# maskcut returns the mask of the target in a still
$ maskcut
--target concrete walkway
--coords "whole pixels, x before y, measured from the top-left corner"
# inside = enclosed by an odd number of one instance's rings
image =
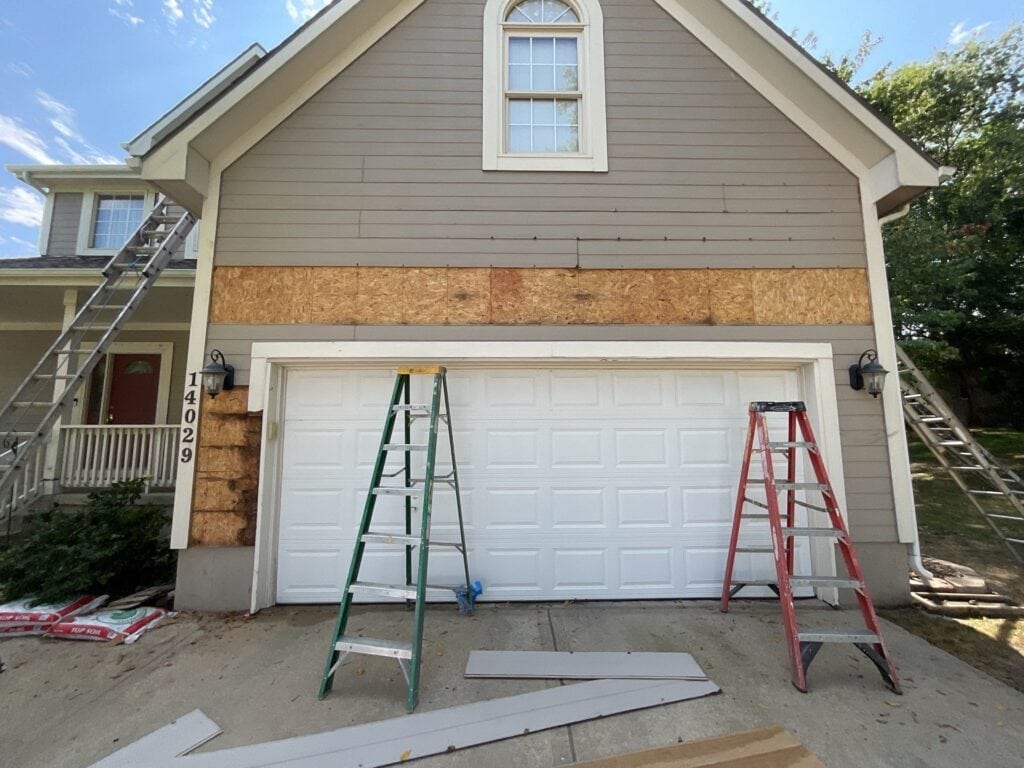
[[[776,605],[739,600],[729,615],[721,615],[713,603],[483,604],[472,618],[460,617],[451,606],[432,606],[428,612],[420,711],[541,689],[558,681],[468,680],[461,677],[470,649],[686,651],[692,654],[724,692],[717,696],[571,726],[415,762],[416,766],[545,768],[777,723],[789,729],[831,768],[891,766],[902,768],[1000,768],[1021,765],[1024,696],[889,623],[886,636],[901,671],[906,695],[899,698],[885,689],[873,666],[850,646],[824,647],[811,669],[811,693],[803,696],[791,687]],[[252,618],[182,615],[157,627],[133,646],[112,647],[82,642],[17,639],[0,643],[0,654],[10,669],[0,677],[0,764],[28,768],[80,768],[197,707],[225,729],[204,751],[288,737],[403,715],[405,681],[393,660],[361,657],[345,661],[329,699],[319,703],[315,694],[329,637],[333,608],[275,608]],[[409,618],[402,607],[357,607],[349,629],[370,637],[400,636]],[[805,603],[804,624],[853,627],[855,614]]]

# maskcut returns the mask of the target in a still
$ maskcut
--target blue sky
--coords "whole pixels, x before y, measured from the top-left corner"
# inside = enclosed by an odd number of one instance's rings
[[[328,0],[8,0],[0,6],[0,164],[119,162],[124,154],[120,146],[251,43],[258,42],[270,50]],[[935,50],[975,34],[996,35],[1014,20],[1024,19],[1024,0],[771,0],[783,29],[817,34],[817,55],[854,50],[865,29],[884,38],[865,67],[865,75],[885,64],[926,58]],[[0,176],[0,257],[35,256],[42,197],[4,172]]]

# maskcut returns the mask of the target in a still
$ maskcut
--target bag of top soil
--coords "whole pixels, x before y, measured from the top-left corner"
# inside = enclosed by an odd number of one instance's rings
[[[103,611],[90,615],[73,617],[55,624],[45,632],[45,637],[78,640],[107,641],[120,641],[126,644],[131,644],[145,631],[169,614],[167,610],[151,607],[142,607],[128,610]]]
[[[99,608],[109,597],[104,595],[99,597],[91,596],[84,596],[77,599],[58,604],[34,604],[34,598],[27,598],[22,600],[0,605],[0,636],[5,637],[43,634],[46,629],[62,620]]]

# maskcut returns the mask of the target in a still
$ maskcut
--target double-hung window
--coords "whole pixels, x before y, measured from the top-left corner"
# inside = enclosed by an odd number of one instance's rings
[[[485,60],[484,169],[492,170],[607,171],[601,10],[596,0],[489,0],[485,16],[485,41]]]
[[[144,218],[145,202],[145,195],[97,195],[93,230],[89,247],[98,250],[119,250],[138,228]]]

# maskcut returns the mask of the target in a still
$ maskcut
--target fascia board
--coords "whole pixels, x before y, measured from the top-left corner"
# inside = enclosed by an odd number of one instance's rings
[[[123,144],[123,148],[133,156],[141,156],[146,154],[164,138],[187,121],[198,111],[225,92],[233,83],[266,55],[266,50],[258,44],[253,44],[214,75],[133,139]]]

